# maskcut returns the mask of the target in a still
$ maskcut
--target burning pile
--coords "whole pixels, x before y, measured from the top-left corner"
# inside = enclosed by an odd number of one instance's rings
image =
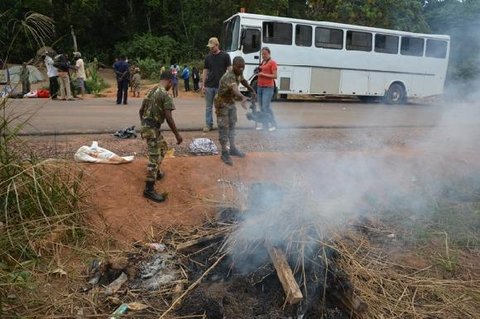
[[[196,269],[201,264],[207,265],[216,262],[215,269],[210,268],[208,274],[203,273],[203,280],[186,299],[177,311],[179,315],[205,314],[206,318],[339,318],[362,317],[368,306],[357,296],[347,275],[337,265],[337,261],[340,257],[334,242],[327,242],[323,240],[328,232],[325,226],[313,223],[310,214],[314,213],[315,207],[313,200],[310,204],[303,192],[295,192],[271,183],[256,183],[249,187],[246,198],[248,210],[241,212],[232,209],[223,211],[219,218],[220,223],[231,222],[229,233],[215,241],[213,237],[207,237],[211,243],[199,251],[196,245],[179,247],[187,259],[190,269]],[[298,211],[302,205],[304,211]]]
[[[167,318],[337,318],[449,318],[472,317],[479,310],[475,298],[480,297],[479,278],[473,275],[469,280],[439,278],[432,265],[414,267],[399,262],[395,255],[405,254],[402,227],[387,226],[376,219],[363,217],[334,222],[325,216],[325,203],[321,198],[299,186],[284,187],[271,183],[254,183],[247,188],[242,185],[235,185],[243,199],[243,203],[236,202],[238,207],[248,207],[243,210],[232,208],[222,210],[215,220],[211,220],[200,228],[171,228],[163,230],[156,239],[164,245],[138,245],[141,252],[130,254],[125,265],[115,276],[122,272],[128,274],[129,280],[124,289],[116,290],[117,294],[123,294],[122,300],[139,301],[150,306],[141,310],[150,317]],[[448,239],[445,238],[446,252],[448,257]]]

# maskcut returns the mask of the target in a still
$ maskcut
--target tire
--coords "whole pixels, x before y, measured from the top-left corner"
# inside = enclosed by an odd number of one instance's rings
[[[406,102],[406,92],[404,86],[400,83],[393,83],[390,87],[386,93],[384,97],[384,103],[392,105],[405,104]]]

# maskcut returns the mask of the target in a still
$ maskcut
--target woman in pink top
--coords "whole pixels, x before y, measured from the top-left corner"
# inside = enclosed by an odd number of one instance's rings
[[[274,131],[277,125],[275,119],[273,112],[271,108],[271,101],[274,93],[274,89],[275,83],[274,81],[277,77],[277,63],[273,60],[272,60],[270,55],[271,53],[269,47],[263,47],[261,51],[262,59],[259,69],[257,84],[257,97],[260,104],[261,111],[264,112],[266,120],[263,124],[263,127],[257,127],[257,129],[267,129],[270,131]]]

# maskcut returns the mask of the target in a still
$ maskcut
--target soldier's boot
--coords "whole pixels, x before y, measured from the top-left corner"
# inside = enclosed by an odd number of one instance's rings
[[[222,151],[221,159],[225,164],[229,165],[233,165],[233,163],[229,154],[228,151]]]
[[[156,192],[154,188],[155,182],[153,181],[147,181],[146,184],[145,189],[143,193],[144,197],[156,202],[161,202],[165,201],[166,197],[166,193],[159,194],[157,193]]]
[[[158,169],[157,171],[156,180],[161,180],[165,175],[165,174],[162,170]]]
[[[247,155],[243,152],[239,150],[235,147],[231,148],[230,149],[229,154],[233,156],[236,156],[242,158],[246,156]]]

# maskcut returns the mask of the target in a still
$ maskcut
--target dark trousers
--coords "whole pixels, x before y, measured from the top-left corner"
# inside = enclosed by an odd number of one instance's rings
[[[190,91],[189,79],[184,79],[184,83],[185,91]]]
[[[198,91],[199,89],[199,82],[198,78],[197,80],[194,79],[193,81],[194,91]]]
[[[129,79],[124,79],[122,80],[117,81],[117,98],[116,102],[117,104],[121,104],[122,102],[122,96],[123,98],[123,104],[127,104],[128,90]]]
[[[52,76],[54,77],[49,77],[49,87],[50,95],[52,99],[56,99],[58,95],[59,85],[58,80],[58,76]]]

